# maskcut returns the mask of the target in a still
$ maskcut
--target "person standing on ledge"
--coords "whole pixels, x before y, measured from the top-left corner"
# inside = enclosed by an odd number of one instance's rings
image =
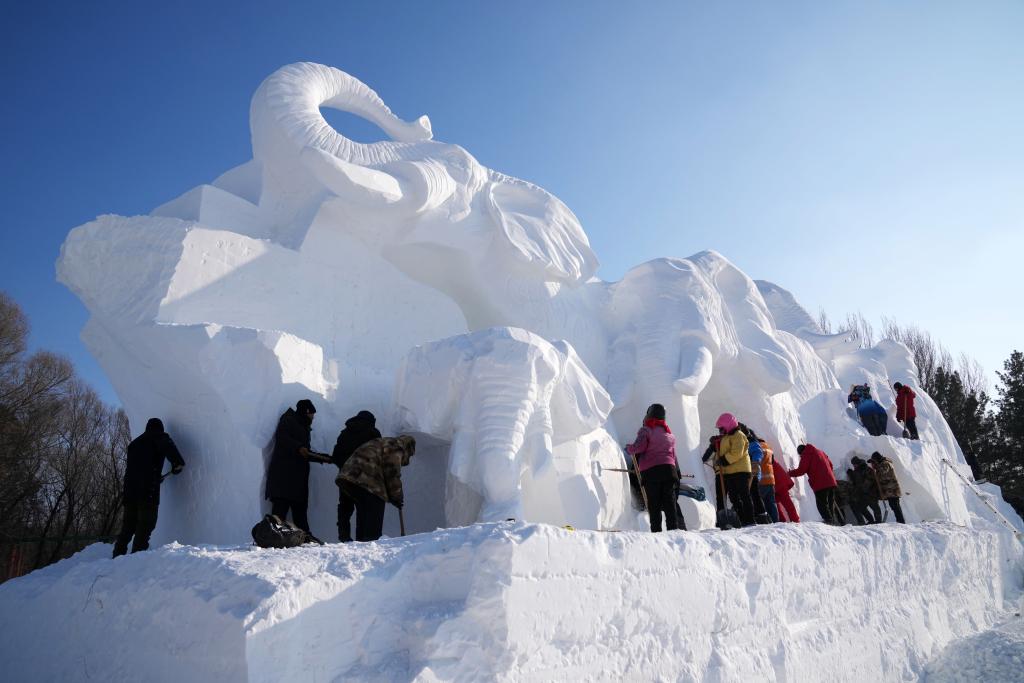
[[[800,459],[798,468],[787,471],[791,478],[799,477],[806,474],[811,488],[815,495],[816,505],[823,521],[827,524],[842,526],[842,522],[837,513],[836,498],[837,483],[833,470],[833,465],[826,454],[811,444],[800,444],[797,449]]]
[[[368,441],[382,438],[381,434],[375,426],[375,417],[371,411],[363,410],[346,421],[344,429],[340,432],[332,453],[332,460],[339,470],[339,474],[353,452]],[[355,501],[347,495],[344,487],[339,487],[338,525],[339,541],[344,542],[349,542],[353,540],[351,533],[351,518],[355,510]]]
[[[127,448],[124,481],[124,504],[122,528],[113,548],[113,558],[127,553],[128,543],[132,540],[132,552],[148,550],[149,540],[157,522],[163,464],[166,459],[171,463],[170,473],[179,474],[186,464],[170,436],[165,432],[162,420],[152,417],[147,423],[144,433],[132,441]]]
[[[388,501],[401,511],[404,505],[404,495],[401,477],[401,468],[408,465],[415,451],[415,440],[412,436],[402,435],[395,438],[381,438],[366,442],[352,453],[340,470],[335,482],[353,502],[356,514],[356,541],[365,542],[378,540],[382,535],[384,514]]]
[[[310,531],[307,517],[309,464],[311,460],[320,464],[331,460],[321,458],[310,450],[311,429],[316,410],[312,402],[306,398],[297,402],[295,409],[289,408],[280,418],[275,434],[274,447],[267,473],[266,496],[272,503],[272,514],[285,521],[290,509],[293,523],[308,534],[313,541],[321,543]]]
[[[662,532],[662,514],[664,514],[666,530],[677,530],[679,525],[676,507],[676,491],[680,476],[675,450],[675,438],[665,421],[666,411],[662,404],[651,404],[647,410],[642,426],[638,431],[636,440],[624,448],[628,454],[636,457],[641,482],[647,501],[651,532]]]
[[[910,439],[915,440],[919,440],[916,424],[916,410],[914,404],[914,400],[917,396],[909,387],[904,385],[897,381],[893,386],[897,393],[896,398],[897,415],[896,416],[897,421],[902,422]]]

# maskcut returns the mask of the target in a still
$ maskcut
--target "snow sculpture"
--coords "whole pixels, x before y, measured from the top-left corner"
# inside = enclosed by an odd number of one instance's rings
[[[512,516],[598,527],[632,525],[621,478],[594,478],[592,465],[622,465],[615,439],[632,437],[649,402],[663,403],[676,434],[681,465],[710,490],[715,486],[698,459],[717,414],[729,409],[773,443],[778,457],[792,467],[797,443],[809,439],[829,452],[842,472],[850,456],[878,450],[893,458],[912,495],[909,519],[948,517],[964,523],[978,508],[949,467],[966,471],[962,456],[933,403],[919,391],[923,442],[869,436],[845,411],[845,385],[870,380],[890,408],[883,386],[915,376],[905,348],[885,343],[861,352],[849,335],[824,335],[790,294],[771,283],[756,283],[714,251],[642,264],[616,284],[593,278],[598,262],[578,221],[564,204],[542,188],[483,167],[460,146],[433,141],[429,118],[401,121],[364,83],[331,67],[304,63],[284,67],[267,78],[251,100],[253,159],[140,217],[103,216],[72,231],[62,247],[57,276],[84,302],[92,315],[83,335],[123,401],[134,426],[160,415],[190,462],[183,478],[169,480],[156,541],[241,542],[260,513],[267,448],[279,413],[300,398],[312,398],[318,407],[312,445],[328,451],[344,419],[363,408],[376,412],[382,432],[414,428],[422,438],[406,500],[410,529]],[[319,108],[340,108],[376,123],[392,140],[359,145],[329,127]],[[313,468],[309,519],[317,531],[332,527],[336,494],[332,470]],[[802,512],[817,518],[806,495]]]
[[[596,528],[621,528],[628,485],[622,475],[601,477],[593,464],[622,468],[622,450],[603,427],[613,405],[607,393],[566,342],[549,343],[528,331],[510,328],[493,328],[419,346],[411,352],[400,370],[396,388],[397,426],[402,430],[425,433],[450,443],[446,495],[446,522],[451,526],[512,518]]]

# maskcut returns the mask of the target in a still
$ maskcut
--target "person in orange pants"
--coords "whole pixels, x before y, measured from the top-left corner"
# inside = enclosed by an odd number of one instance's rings
[[[800,522],[799,514],[789,492],[795,485],[792,478],[778,460],[773,460],[773,468],[775,479],[775,500],[779,513],[780,521],[785,521],[797,523]]]

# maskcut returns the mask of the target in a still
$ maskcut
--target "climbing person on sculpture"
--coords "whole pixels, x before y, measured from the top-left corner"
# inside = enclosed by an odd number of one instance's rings
[[[662,404],[652,404],[647,410],[641,427],[634,442],[626,446],[626,452],[636,458],[637,466],[647,501],[651,532],[662,532],[662,516],[664,514],[666,530],[676,530],[679,526],[676,507],[676,493],[680,475],[675,450],[675,438],[665,421],[666,411]]]
[[[760,479],[758,485],[758,493],[764,505],[765,510],[773,523],[780,522],[775,491],[774,456],[773,451],[764,439],[758,439],[763,454],[760,464]]]
[[[285,521],[290,510],[295,525],[307,533],[314,542],[323,543],[311,534],[307,517],[309,462],[316,462],[322,464],[331,463],[330,459],[313,452],[310,448],[311,431],[316,409],[309,399],[298,400],[295,409],[289,408],[280,418],[275,434],[273,451],[267,472],[266,497],[272,504],[272,514]]]
[[[869,461],[873,467],[873,473],[877,482],[880,498],[886,501],[894,513],[898,523],[904,524],[905,520],[900,504],[901,490],[897,476],[892,462],[876,451],[870,456]]]
[[[882,511],[878,504],[880,497],[877,482],[873,473],[867,462],[858,456],[854,456],[851,460],[853,467],[852,474],[849,478],[853,485],[854,498],[858,505],[861,512],[868,524],[882,522]]]
[[[415,441],[412,436],[402,435],[394,438],[388,437],[371,440],[358,447],[345,462],[336,478],[336,483],[353,502],[356,516],[356,541],[365,542],[378,540],[382,536],[384,512],[389,502],[401,511],[404,505],[404,493],[401,478],[401,468],[408,465],[415,451]]]
[[[862,398],[856,403],[856,408],[862,424],[871,436],[880,436],[886,433],[888,419],[888,415],[884,408],[876,401],[870,398]]]
[[[162,421],[158,418],[150,418],[147,423],[144,433],[132,441],[127,448],[123,495],[123,513],[122,528],[113,548],[113,557],[127,554],[128,542],[132,540],[132,553],[149,549],[150,536],[156,526],[160,496],[160,487],[163,477],[162,470],[165,459],[171,463],[170,473],[176,475],[183,470],[185,463],[172,439],[165,431]]]
[[[794,502],[791,497],[790,492],[795,483],[782,463],[773,457],[773,472],[775,480],[775,499],[779,514],[780,521],[799,523],[800,517]]]
[[[748,439],[748,452],[751,464],[751,474],[749,480],[749,492],[753,510],[755,522],[759,524],[767,524],[771,521],[759,492],[760,477],[763,452],[760,442],[755,432],[744,424],[740,422],[740,429]]]
[[[800,459],[799,467],[788,471],[788,475],[795,478],[806,474],[812,490],[815,494],[815,502],[823,521],[828,524],[841,525],[841,521],[837,515],[835,494],[837,484],[831,461],[825,453],[810,444],[800,444],[797,449]]]
[[[898,382],[895,382],[892,387],[896,390],[896,407],[897,409],[896,420],[903,423],[906,434],[911,440],[919,440],[918,431],[916,425],[916,409],[914,403],[916,396],[915,392],[909,387]]]
[[[375,425],[376,419],[372,412],[363,410],[347,420],[337,439],[331,458],[339,470],[339,474],[347,461],[354,451],[368,441],[382,438],[381,434]],[[339,498],[337,523],[340,542],[349,542],[353,540],[351,533],[351,518],[355,510],[354,500],[346,494],[344,488],[339,487]]]
[[[751,465],[747,437],[740,429],[739,422],[731,413],[723,413],[716,422],[721,438],[717,463],[720,467],[727,493],[743,525],[747,526],[755,524],[753,506],[750,495],[750,485]]]

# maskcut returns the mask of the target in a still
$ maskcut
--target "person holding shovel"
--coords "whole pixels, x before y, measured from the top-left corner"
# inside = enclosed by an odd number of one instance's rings
[[[390,437],[370,440],[356,449],[340,469],[335,482],[342,488],[344,494],[353,501],[356,515],[355,540],[362,542],[378,540],[382,534],[383,521],[386,505],[389,501],[401,512],[404,505],[404,496],[401,478],[401,468],[408,465],[415,451],[415,440],[411,436],[404,435],[394,438]]]
[[[675,449],[675,438],[665,421],[666,411],[662,404],[652,404],[647,410],[643,423],[633,444],[626,446],[626,452],[633,458],[649,512],[651,532],[662,531],[662,514],[665,518],[665,529],[670,530],[678,529],[676,501],[676,490],[680,475]]]

